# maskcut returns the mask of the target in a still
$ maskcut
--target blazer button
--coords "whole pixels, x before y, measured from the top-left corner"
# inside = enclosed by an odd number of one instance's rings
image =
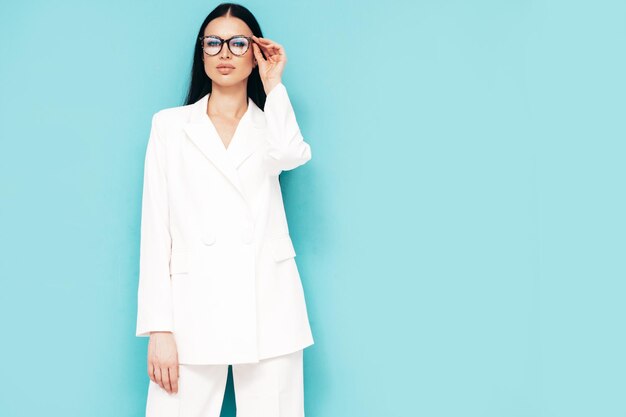
[[[247,244],[249,244],[253,242],[254,238],[254,232],[252,228],[247,228],[243,230],[242,235],[242,241]]]
[[[211,245],[214,243],[215,243],[216,238],[214,233],[209,231],[206,231],[202,236],[202,240],[205,245]]]

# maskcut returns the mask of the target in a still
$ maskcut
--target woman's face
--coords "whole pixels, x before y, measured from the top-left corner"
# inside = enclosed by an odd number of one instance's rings
[[[202,51],[205,72],[212,82],[224,86],[231,86],[246,81],[256,64],[252,46],[252,40],[249,40],[248,48],[243,55],[239,56],[232,53],[225,41],[220,52],[212,56]],[[212,20],[206,27],[203,36],[214,35],[226,40],[236,35],[252,36],[252,32],[245,22],[239,18],[223,16]],[[218,65],[227,65],[235,67],[229,70],[219,69]],[[241,46],[241,44],[236,44],[233,49],[237,52],[236,48]]]

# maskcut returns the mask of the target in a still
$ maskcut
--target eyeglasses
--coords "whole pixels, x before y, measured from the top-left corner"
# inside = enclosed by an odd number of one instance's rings
[[[203,51],[208,55],[213,56],[218,54],[221,52],[223,44],[227,43],[229,49],[234,55],[241,56],[245,54],[249,48],[250,44],[252,41],[252,37],[248,37],[243,35],[237,35],[225,40],[215,35],[209,35],[207,36],[199,37]]]

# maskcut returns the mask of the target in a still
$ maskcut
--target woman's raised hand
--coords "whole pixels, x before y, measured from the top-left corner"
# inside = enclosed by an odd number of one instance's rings
[[[283,46],[266,38],[262,38],[252,35],[253,41],[253,48],[254,54],[259,66],[259,72],[266,94],[276,85],[280,83],[282,79],[282,74],[287,61],[286,53]]]
[[[151,380],[158,384],[170,394],[178,392],[178,385],[179,367],[177,349],[176,343],[172,332],[151,332],[148,348],[148,373]]]

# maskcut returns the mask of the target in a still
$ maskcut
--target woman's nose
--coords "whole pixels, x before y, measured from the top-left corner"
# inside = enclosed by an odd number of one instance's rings
[[[220,55],[223,57],[230,57],[231,53],[227,43],[228,42],[224,42],[222,46],[222,49]]]

